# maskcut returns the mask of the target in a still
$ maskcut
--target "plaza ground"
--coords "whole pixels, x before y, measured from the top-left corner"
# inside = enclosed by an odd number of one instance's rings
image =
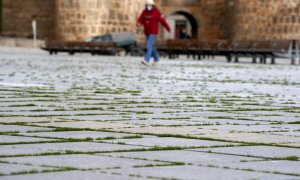
[[[179,60],[163,60],[158,67],[146,67],[140,64],[140,58],[132,57],[115,57],[82,55],[72,56],[63,55],[51,56],[37,50],[28,51],[2,49],[0,55],[0,179],[50,179],[176,179],[300,179],[300,76],[300,66],[289,65],[290,60],[280,60],[278,65],[250,64],[251,60],[244,60],[238,64],[228,64],[220,56],[216,60],[192,61],[183,57]]]

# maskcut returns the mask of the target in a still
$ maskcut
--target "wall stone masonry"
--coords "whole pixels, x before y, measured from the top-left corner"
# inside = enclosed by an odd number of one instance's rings
[[[79,40],[85,37],[90,36],[114,32],[128,31],[133,29],[139,12],[143,8],[144,2],[142,1],[137,2],[130,0],[83,0],[56,0],[56,11],[57,11],[55,24],[56,30],[56,37],[60,39],[69,40]]]
[[[54,5],[54,0],[2,0],[2,22],[2,35],[6,36],[21,37],[32,37],[32,19],[36,19],[37,23],[38,33],[38,38],[43,38],[48,37],[50,38],[54,32],[53,30],[54,16],[55,12]]]
[[[0,0],[2,3],[2,18],[0,21],[2,29],[1,34],[5,36],[26,37],[32,36],[31,21],[36,18],[38,26],[38,35],[39,39],[81,40],[89,36],[105,34],[111,32],[132,31],[135,27],[136,19],[144,7],[144,0],[24,0]],[[198,27],[195,34],[198,39],[239,39],[243,40],[258,39],[300,39],[300,0],[154,0],[166,17],[170,16],[177,13],[192,16],[195,20]],[[141,30],[138,35],[140,40],[143,36]],[[162,40],[165,34],[161,33],[159,39]]]
[[[264,40],[273,39],[300,39],[300,0],[235,0],[231,3],[233,3],[232,10],[235,13],[233,17],[235,22],[234,26],[234,33],[233,38],[236,39],[250,40],[253,39],[266,39]]]

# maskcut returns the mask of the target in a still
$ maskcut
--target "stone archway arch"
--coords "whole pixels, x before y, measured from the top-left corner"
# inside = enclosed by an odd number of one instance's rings
[[[202,38],[202,17],[200,12],[202,12],[202,8],[199,6],[193,7],[189,7],[181,6],[183,7],[166,6],[168,7],[163,7],[163,12],[166,17],[167,18],[173,15],[181,15],[185,17],[191,24],[192,28],[191,37],[194,39],[198,39]]]
[[[190,34],[192,39],[198,39],[198,35],[199,31],[198,33],[199,24],[196,19],[193,15],[187,12],[183,11],[176,11],[172,13],[171,16],[174,15],[181,15],[185,17],[189,22],[191,26],[191,34]]]

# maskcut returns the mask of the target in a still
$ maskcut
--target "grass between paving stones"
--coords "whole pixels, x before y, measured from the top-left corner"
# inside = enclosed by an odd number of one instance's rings
[[[66,139],[58,138],[41,137],[33,136],[29,136],[15,135],[16,134],[10,136],[32,137],[39,138],[41,138],[54,139],[50,141],[41,141],[25,142],[1,142],[0,145],[16,145],[33,144],[43,144],[58,143],[75,142],[91,142],[94,140],[90,138],[79,139],[71,138]]]
[[[31,174],[49,173],[61,172],[74,171],[87,171],[86,169],[82,169],[71,167],[65,167],[63,168],[51,170],[40,170],[42,171],[37,170],[23,171],[18,172],[14,172],[10,173],[10,176],[22,175]],[[4,176],[9,176],[7,175],[1,175]]]
[[[21,132],[17,131],[9,131],[5,132],[0,132],[0,135],[17,135]]]
[[[188,135],[167,134],[163,134],[145,133],[138,133],[141,135],[151,135],[161,137],[171,137],[178,138],[193,139],[204,140],[215,141],[224,142],[239,143],[246,146],[273,146],[280,147],[297,148],[299,149],[300,147],[296,146],[292,146],[279,144],[273,143],[262,143],[250,142],[238,141],[234,141],[221,139],[202,137],[196,137]],[[57,128],[52,132],[63,131],[95,131],[106,132],[123,133],[130,134],[134,134],[136,133],[132,133],[123,131],[116,131],[105,129],[100,129],[96,130],[91,128],[59,128],[52,126],[47,126],[45,127],[51,128]],[[36,125],[34,126],[37,127],[41,127],[37,125]],[[43,127],[44,127],[46,126],[41,126]]]
[[[294,161],[299,161],[299,157],[297,156],[287,156],[289,157],[284,157],[278,158],[280,157],[272,158],[270,159],[272,160],[281,160]]]
[[[57,143],[76,142],[101,142],[101,144],[103,140],[107,140],[124,139],[134,139],[143,138],[143,136],[142,135],[138,135],[126,136],[120,138],[112,137],[97,138],[95,139],[90,137],[84,138],[61,138],[55,137],[41,136],[27,135],[23,135],[13,132],[15,133],[10,133],[4,132],[6,133],[0,133],[0,135],[7,135],[11,136],[26,137],[39,138],[52,139],[49,141],[43,141],[25,142],[10,142],[8,143],[4,142],[0,142],[0,145],[11,145],[30,144],[38,144],[53,143]],[[57,131],[52,131],[55,132]],[[50,130],[49,132],[51,132]]]
[[[16,105],[10,105],[7,107],[33,107],[38,105],[32,104],[18,104]]]
[[[165,118],[161,117],[163,118],[152,118],[152,120],[191,120],[191,118],[189,117],[179,117]]]
[[[161,137],[170,137],[179,138],[192,139],[205,140],[212,141],[225,142],[236,143],[240,143],[242,147],[243,146],[267,146],[284,147],[291,148],[300,149],[300,147],[298,146],[293,146],[285,145],[274,143],[266,143],[250,142],[240,141],[236,141],[221,139],[214,138],[202,137],[196,137],[188,135],[184,135],[168,134],[158,134],[148,133],[144,133],[144,135],[151,135]]]
[[[135,94],[133,95],[138,94],[142,93],[142,91],[140,90],[131,90],[119,89],[115,89],[115,90],[107,88],[108,89],[101,89],[94,91],[94,93],[99,94]]]
[[[202,124],[192,124],[178,125],[168,125],[154,124],[149,126],[154,127],[190,127],[195,126],[199,127],[204,126],[221,125],[222,124],[218,123],[214,124],[212,123],[206,123]]]
[[[61,109],[63,108],[57,109],[39,109],[27,110],[23,110],[19,112],[55,112],[62,111],[60,112],[67,111],[104,111],[104,109],[100,107],[92,107],[88,108],[83,108],[67,109]],[[54,115],[57,116],[67,116],[65,115]],[[41,115],[41,116],[45,116],[44,115]],[[47,116],[49,115],[45,115],[46,116]]]
[[[118,156],[116,157],[124,159],[137,160],[147,161],[156,162],[163,163],[167,163],[173,165],[171,164],[178,165],[194,165],[191,163],[186,163],[182,162],[170,161],[159,160],[155,159],[153,160],[145,158],[132,157],[122,156]],[[112,155],[111,155],[102,155],[100,156],[113,157]]]
[[[28,126],[29,123],[27,122],[0,122],[0,124],[5,125],[10,125],[23,126]]]
[[[141,148],[126,150],[117,150],[99,151],[94,151],[84,152],[78,151],[66,150],[63,152],[60,151],[56,152],[34,153],[36,154],[25,154],[7,155],[0,155],[0,158],[4,158],[19,157],[25,157],[40,156],[44,156],[63,155],[68,155],[73,154],[71,155],[82,154],[87,154],[91,155],[103,153],[111,153],[130,152],[137,152],[156,151],[166,151],[177,150],[181,150],[185,149],[182,147],[172,146],[168,146],[166,147],[157,147],[145,148]]]
[[[150,135],[160,137],[172,137],[177,138],[192,139],[205,140],[212,141],[227,142],[234,143],[238,143],[242,144],[246,146],[268,146],[283,147],[300,149],[300,146],[293,146],[285,145],[274,143],[260,143],[254,142],[236,141],[228,140],[215,138],[201,137],[197,137],[188,135],[170,134],[165,134],[145,133],[137,133],[140,135]],[[124,131],[116,131],[108,129],[102,129],[82,128],[71,128],[67,127],[63,128],[58,128],[54,126],[41,126],[35,125],[35,127],[54,128],[56,128],[57,129],[52,132],[63,131],[92,131],[107,132],[118,133],[133,134],[138,134]]]
[[[137,168],[153,167],[157,167],[172,166],[185,166],[186,164],[187,163],[179,162],[173,162],[175,163],[165,164],[152,164],[140,165],[136,165],[132,167]]]
[[[117,114],[109,113],[91,113],[83,114],[79,113],[81,114],[58,114],[60,115],[55,114],[51,114],[37,115],[24,115],[24,117],[57,117],[57,116],[61,117],[76,116],[112,116]],[[119,113],[119,115],[127,115],[124,113]],[[8,117],[10,117],[9,115]]]
[[[296,121],[294,122],[290,122],[287,124],[300,124],[300,121]]]
[[[12,115],[4,114],[0,114],[0,117],[19,117],[19,115]]]

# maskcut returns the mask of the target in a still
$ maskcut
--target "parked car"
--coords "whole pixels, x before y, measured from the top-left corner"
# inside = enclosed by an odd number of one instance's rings
[[[115,42],[118,48],[123,48],[126,54],[131,53],[133,49],[137,47],[137,42],[135,33],[129,32],[120,32],[118,33],[111,33],[103,35],[89,37],[84,40],[87,42],[103,42],[107,43],[108,42]]]

